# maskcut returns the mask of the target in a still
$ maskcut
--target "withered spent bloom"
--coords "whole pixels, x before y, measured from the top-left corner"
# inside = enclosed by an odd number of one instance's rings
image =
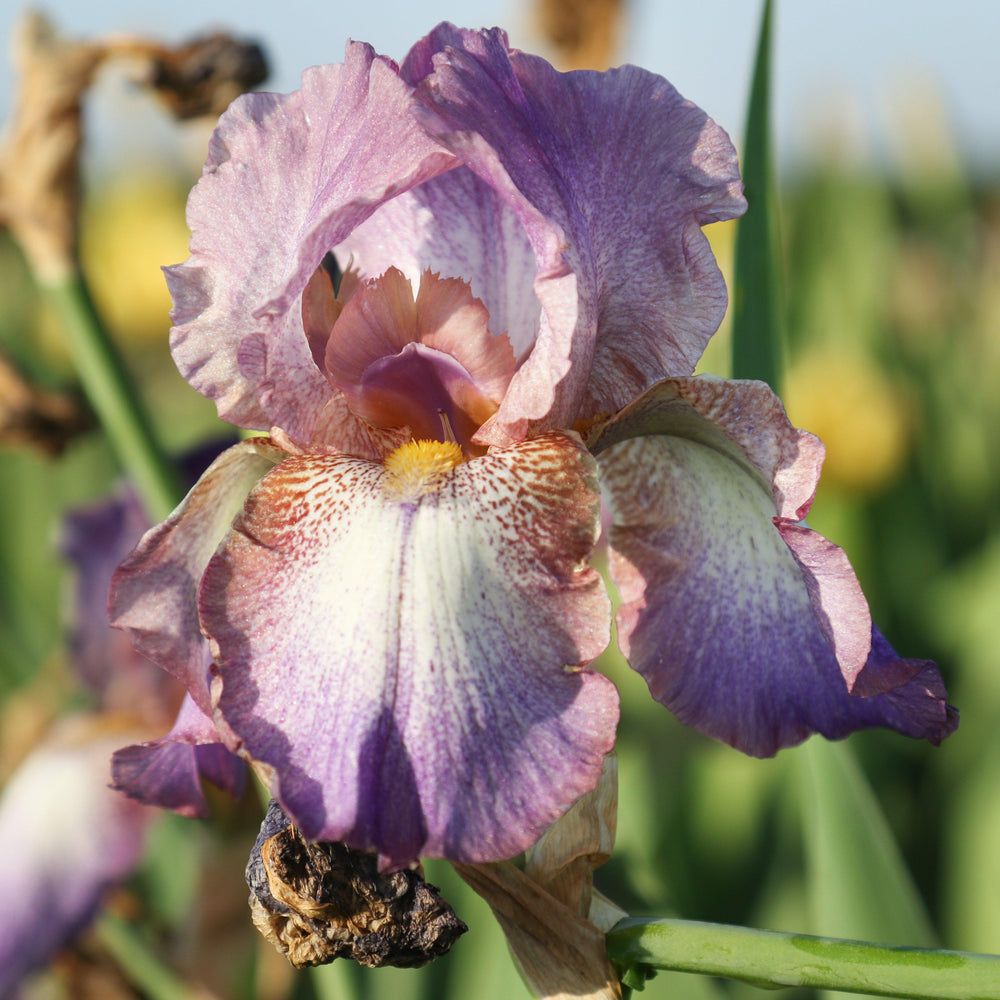
[[[253,41],[237,39],[225,33],[216,32],[193,40],[175,48],[150,47],[148,66],[140,82],[154,89],[175,117],[182,120],[207,115],[219,116],[237,96],[264,82],[268,74],[266,57],[260,45]]]
[[[298,968],[327,963],[338,957],[348,957],[367,967],[419,967],[446,953],[467,928],[435,887],[424,880],[419,870],[411,868],[380,875],[375,855],[354,850],[339,842],[308,842],[272,799],[246,869],[253,922],[264,936]]]
[[[0,223],[12,231],[42,282],[57,282],[75,267],[78,233],[80,152],[83,141],[82,102],[99,70],[110,60],[126,59],[135,64],[134,79],[139,85],[152,87],[177,119],[220,114],[233,99],[267,78],[267,64],[260,46],[218,32],[170,48],[155,40],[128,34],[114,34],[90,40],[66,39],[43,14],[28,10],[17,24],[13,46],[13,58],[18,75],[16,96],[0,147]]]
[[[51,456],[58,456],[75,436],[92,428],[93,422],[91,414],[79,398],[70,393],[45,390],[31,383],[10,361],[0,354],[0,446],[25,446],[38,449]]]
[[[71,268],[77,252],[79,191],[79,154],[82,141],[82,99],[105,55],[98,44],[72,42],[60,37],[52,24],[41,14],[31,10],[18,19],[12,44],[12,58],[18,77],[13,109],[5,125],[0,154],[0,224],[9,228],[42,281],[61,278]]]

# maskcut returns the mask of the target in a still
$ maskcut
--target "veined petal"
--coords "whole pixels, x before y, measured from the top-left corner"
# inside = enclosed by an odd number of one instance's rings
[[[489,314],[489,330],[496,336],[507,333],[518,359],[528,355],[537,337],[542,307],[533,290],[537,267],[524,227],[500,194],[465,167],[459,167],[426,182],[383,204],[371,217],[360,225],[335,250],[343,266],[351,265],[368,278],[378,276],[393,266],[403,271],[416,289],[425,270],[469,282],[474,296],[482,301]]]
[[[850,686],[869,655],[871,621],[867,603],[848,560],[841,549],[797,522],[806,516],[812,504],[825,452],[819,438],[791,426],[780,400],[765,383],[705,377],[666,380],[651,389],[598,430],[591,446],[596,454],[616,442],[649,435],[662,435],[689,440],[728,459],[745,473],[742,489],[757,484],[763,496],[770,498],[770,517],[805,571],[803,575],[817,621],[834,649],[845,678]]]
[[[43,966],[88,925],[109,889],[128,874],[140,855],[146,825],[154,814],[108,788],[108,756],[122,737],[100,731],[82,719],[69,719],[22,763],[4,789],[0,804],[0,856],[5,859],[3,905],[0,909],[0,996],[11,996],[24,976]]]
[[[113,575],[108,609],[111,625],[131,630],[135,649],[181,680],[205,715],[212,712],[207,683],[207,669],[211,654],[202,636],[197,615],[196,591],[204,569],[244,502],[253,484],[287,455],[265,438],[251,438],[226,450],[212,464],[167,520],[149,530]]]
[[[272,792],[308,838],[340,841],[381,854],[384,866],[401,866],[422,855],[470,861],[513,856],[533,842],[547,824],[596,783],[618,719],[617,693],[604,677],[579,668],[599,653],[608,641],[609,605],[599,576],[584,563],[597,536],[597,497],[593,463],[573,437],[553,434],[455,466],[419,496],[400,497],[383,465],[345,456],[305,456],[289,459],[260,482],[205,575],[200,597],[202,622],[216,652],[216,722],[230,743],[272,776]]]
[[[807,528],[777,516],[784,510],[807,510],[818,469],[815,439],[791,428],[774,394],[763,384],[680,378],[656,387],[597,434],[594,445],[613,522],[610,532],[611,568],[623,600],[618,616],[619,640],[630,663],[644,676],[654,697],[669,707],[682,721],[756,756],[767,756],[816,732],[835,739],[864,726],[885,726],[937,741],[953,728],[939,676],[916,678],[925,663],[899,660],[889,647],[874,649],[867,605],[843,552]],[[861,673],[872,697],[852,697],[848,687]]]
[[[604,73],[586,71],[560,74],[542,59],[511,50],[502,31],[470,32],[443,24],[409,54],[401,73],[417,85],[417,116],[423,127],[501,197],[521,222],[536,261],[534,289],[542,308],[536,345],[513,381],[489,434],[497,441],[523,436],[526,420],[536,426],[568,426],[577,418],[619,408],[659,377],[689,374],[722,317],[726,302],[725,287],[700,226],[737,215],[745,209],[732,145],[722,130],[660,77],[632,66]],[[516,351],[522,345],[522,334],[508,329]]]
[[[111,761],[112,787],[143,804],[168,808],[182,815],[204,818],[210,813],[200,781],[203,777],[238,798],[242,793],[245,783],[245,764],[225,747],[211,719],[202,712],[189,694],[185,698],[172,731],[158,740],[129,746],[115,751]]]
[[[302,321],[302,294],[326,252],[341,241],[383,201],[455,164],[454,159],[419,131],[409,112],[411,89],[399,78],[396,66],[361,43],[349,43],[344,64],[313,68],[303,73],[301,89],[292,95],[250,94],[237,99],[219,121],[204,174],[189,199],[188,218],[193,234],[189,261],[166,271],[174,302],[171,344],[177,366],[194,387],[215,401],[221,417],[234,424],[262,429],[280,425],[300,446],[310,443],[317,417],[334,392],[315,363]]]

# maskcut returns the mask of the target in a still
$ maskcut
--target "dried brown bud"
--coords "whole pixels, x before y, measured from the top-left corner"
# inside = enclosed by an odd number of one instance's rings
[[[79,153],[82,140],[82,98],[105,56],[104,47],[63,39],[41,14],[29,11],[18,21],[13,42],[13,55],[19,78],[13,111],[7,125],[0,157],[0,221],[9,227],[34,268],[44,280],[58,280],[72,269],[76,257],[79,192]]]
[[[261,47],[218,32],[172,48],[136,35],[111,35],[88,42],[64,38],[42,14],[30,10],[18,21],[12,52],[18,75],[16,100],[0,148],[0,223],[10,228],[42,282],[57,283],[76,268],[80,193],[79,164],[82,141],[82,102],[100,67],[109,59],[137,62],[136,81],[155,90],[178,119],[220,114],[236,96],[263,81],[268,71]]]
[[[0,444],[35,447],[52,456],[58,455],[74,437],[92,428],[94,419],[78,398],[70,394],[47,391],[30,384],[4,357],[0,355]]]
[[[621,1000],[622,994],[617,976],[607,956],[604,933],[536,883],[509,861],[496,863],[454,866],[459,875],[488,903],[503,931],[513,958],[534,996],[548,1000]]]
[[[609,753],[597,786],[550,826],[536,844],[527,852],[523,872],[508,861],[490,864],[455,865],[456,871],[490,906],[505,935],[513,957],[534,996],[548,1000],[621,1000],[621,987],[606,952],[604,933],[626,914],[593,887],[593,870],[608,859],[614,844],[617,808],[617,758]]]
[[[559,819],[552,824],[526,853],[525,872],[530,878],[583,917],[589,917],[593,890],[593,871],[607,861],[613,850],[617,824],[618,786],[617,779],[617,756],[612,752],[605,759],[601,777],[595,789],[583,796]]]
[[[149,63],[138,82],[155,90],[175,117],[182,120],[206,115],[219,116],[236,97],[263,82],[269,73],[263,49],[256,42],[239,40],[225,33],[214,33],[191,41],[174,49],[150,49]]]
[[[247,866],[252,917],[257,929],[298,968],[327,963],[338,957],[349,957],[368,967],[419,967],[444,954],[467,928],[434,886],[426,882],[417,870],[379,874],[376,857],[335,842],[307,842],[275,803],[271,803]]]

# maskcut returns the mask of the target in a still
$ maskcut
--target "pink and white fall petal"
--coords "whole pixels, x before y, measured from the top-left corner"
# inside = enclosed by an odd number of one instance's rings
[[[293,457],[261,481],[205,575],[200,597],[201,617],[216,654],[216,721],[230,746],[250,758],[270,780],[272,792],[306,835],[380,853],[383,867],[400,867],[423,855],[472,862],[517,855],[600,777],[603,756],[613,744],[618,715],[618,695],[608,680],[581,667],[602,651],[609,637],[609,602],[599,575],[585,564],[597,535],[598,501],[594,464],[573,436],[552,434],[454,467],[426,489],[403,493],[384,466],[345,456]]]

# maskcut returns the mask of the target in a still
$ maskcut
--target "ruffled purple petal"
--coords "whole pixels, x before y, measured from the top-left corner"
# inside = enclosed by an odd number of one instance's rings
[[[237,425],[262,429],[278,425],[296,442],[306,446],[314,435],[316,420],[333,393],[314,361],[302,326],[301,293],[325,255],[388,198],[454,165],[453,159],[421,133],[408,110],[412,90],[398,77],[396,65],[359,43],[349,43],[344,64],[308,69],[302,76],[302,89],[290,95],[250,94],[237,99],[219,121],[203,176],[189,198],[188,219],[193,234],[189,261],[166,270],[174,304],[171,346],[178,367],[195,388],[215,401],[221,417]]]
[[[925,661],[901,661],[880,636],[875,646],[868,607],[843,552],[803,525],[791,524],[782,513],[808,510],[819,464],[816,439],[790,427],[777,399],[764,384],[685,378],[657,386],[599,434],[593,446],[598,455],[605,498],[614,520],[609,532],[612,574],[623,598],[617,624],[623,653],[648,682],[652,694],[685,722],[754,756],[768,756],[817,732],[836,739],[863,727],[884,726],[937,743],[955,726],[937,670]]]
[[[251,438],[225,451],[211,465],[188,495],[166,521],[148,531],[113,576],[109,606],[111,624],[131,631],[135,649],[181,680],[205,715],[213,712],[206,677],[211,655],[201,633],[197,612],[197,589],[206,565],[256,481],[287,455],[265,438]]]
[[[502,31],[470,32],[444,24],[416,47],[404,64],[402,74],[417,85],[417,117],[426,130],[496,192],[521,223],[535,258],[534,292],[541,306],[537,339],[491,427],[481,433],[498,443],[522,437],[529,422],[537,427],[570,426],[577,418],[619,408],[658,377],[689,374],[725,311],[725,287],[700,226],[739,215],[744,209],[733,147],[721,129],[659,77],[632,66],[610,71],[560,74],[542,59],[510,51]],[[508,276],[522,278],[523,249]],[[523,333],[507,329],[515,346],[524,343]],[[496,297],[473,286],[490,308]],[[475,249],[471,256],[480,266],[488,257]],[[491,239],[496,225],[482,235]],[[491,204],[490,216],[502,214]]]
[[[121,737],[95,731],[90,723],[77,719],[64,722],[59,733],[34,750],[10,779],[0,799],[0,855],[4,860],[3,904],[0,908],[0,996],[10,996],[24,977],[43,966],[91,922],[108,890],[125,877],[137,862],[151,813],[108,788],[108,757]]]
[[[246,778],[246,765],[225,747],[213,723],[188,694],[183,702],[173,730],[160,739],[119,749],[113,753],[111,767],[112,787],[141,803],[170,809],[184,816],[204,818],[210,814],[200,780],[204,778],[236,797],[242,796]]]
[[[401,497],[385,466],[345,456],[305,456],[289,459],[260,482],[205,575],[200,598],[203,624],[216,652],[217,723],[229,742],[271,775],[272,793],[309,838],[337,840],[381,854],[384,867],[403,866],[420,855],[477,861],[515,855],[597,781],[618,720],[618,696],[607,679],[581,668],[608,642],[609,606],[600,578],[585,562],[597,534],[597,497],[593,463],[572,437],[553,435],[458,465],[419,496]]]
[[[947,693],[936,665],[933,661],[900,658],[879,630],[873,626],[871,655],[856,680],[851,693],[857,697],[874,700],[883,695],[887,711],[897,712],[897,722],[892,727],[911,736],[924,737],[936,745],[956,729],[959,722],[959,712],[946,702]]]

